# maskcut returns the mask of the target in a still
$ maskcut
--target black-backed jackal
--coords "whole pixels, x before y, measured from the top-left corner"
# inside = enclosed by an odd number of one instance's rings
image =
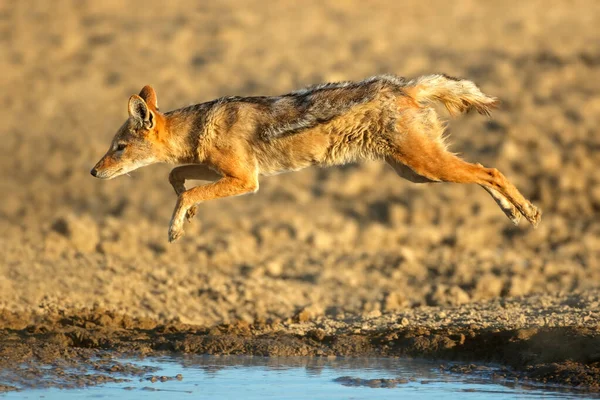
[[[206,200],[255,192],[259,189],[259,176],[298,170],[312,165],[329,166],[369,159],[385,160],[401,177],[416,183],[435,182],[475,183],[484,188],[513,223],[517,224],[522,214],[535,228],[542,214],[496,169],[466,162],[448,151],[443,139],[444,125],[430,103],[440,101],[452,115],[473,109],[487,116],[497,102],[495,98],[483,94],[473,82],[441,75],[429,75],[410,80],[391,75],[380,75],[358,82],[327,83],[272,97],[228,97],[163,113],[158,110],[156,92],[149,86],[145,86],[138,95],[131,96],[128,104],[129,118],[117,132],[108,151],[91,171],[92,175],[104,179],[110,179],[146,165],[161,162],[181,165],[171,171],[169,179],[178,197],[169,230],[169,241],[174,241],[183,234],[184,220],[194,217],[197,204]],[[187,189],[184,184],[189,179],[210,181],[211,183]]]

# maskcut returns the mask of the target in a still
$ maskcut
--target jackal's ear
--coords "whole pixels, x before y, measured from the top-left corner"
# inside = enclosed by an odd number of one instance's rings
[[[145,101],[149,108],[156,110],[158,110],[157,97],[155,90],[149,85],[145,85],[142,89],[139,94],[140,97]]]
[[[155,118],[153,112],[149,110],[148,106],[144,100],[140,96],[136,95],[132,95],[129,100],[128,106],[128,110],[130,117],[134,118],[140,125],[145,127],[149,129],[154,126]]]

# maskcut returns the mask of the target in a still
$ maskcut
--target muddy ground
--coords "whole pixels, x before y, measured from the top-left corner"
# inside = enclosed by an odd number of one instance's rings
[[[597,132],[600,120],[600,5],[593,0],[567,2],[523,1],[318,1],[265,3],[259,0],[206,2],[123,2],[106,1],[0,2],[0,291],[2,363],[9,368],[15,359],[48,362],[92,355],[100,349],[145,353],[171,351],[278,354],[405,354],[502,362],[529,376],[543,370],[541,378],[588,386],[598,382],[598,289],[600,285],[600,140]],[[167,180],[168,166],[156,165],[106,183],[92,178],[89,172],[126,116],[126,99],[146,84],[154,84],[161,109],[166,110],[227,95],[273,95],[320,81],[358,79],[385,71],[410,77],[438,71],[475,80],[485,92],[499,97],[503,105],[490,120],[471,114],[450,124],[452,148],[470,160],[497,167],[545,212],[539,229],[512,226],[485,192],[476,186],[416,185],[401,180],[383,164],[371,163],[324,170],[314,169],[262,179],[258,194],[204,203],[181,241],[169,246],[166,232],[175,197]]]
[[[502,368],[495,368],[490,378],[503,382],[530,381],[540,384],[560,384],[586,391],[600,392],[600,298],[597,293],[584,295],[534,296],[524,298],[473,303],[459,307],[422,307],[391,314],[380,313],[335,319],[316,315],[308,308],[283,321],[264,321],[251,324],[244,322],[201,327],[175,321],[165,322],[141,318],[134,318],[98,308],[68,312],[52,312],[43,316],[4,312],[0,316],[3,328],[0,332],[0,380],[8,383],[0,391],[52,386],[71,388],[120,381],[136,377],[162,379],[177,379],[150,374],[155,370],[118,361],[126,356],[141,357],[174,354],[340,357],[421,357],[439,359],[441,368],[451,373],[480,373],[487,370],[486,363],[499,364]],[[448,361],[476,362],[454,364]]]

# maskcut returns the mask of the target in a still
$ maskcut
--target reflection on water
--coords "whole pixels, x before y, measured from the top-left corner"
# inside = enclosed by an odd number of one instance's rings
[[[41,389],[0,395],[3,398],[38,398],[42,395],[46,399],[91,398],[131,398],[168,399],[198,397],[209,399],[241,398],[246,399],[284,398],[289,399],[356,399],[360,398],[379,399],[391,399],[434,398],[442,396],[470,399],[499,399],[508,397],[529,398],[567,398],[580,397],[584,394],[558,387],[533,387],[514,381],[502,379],[492,379],[494,368],[483,366],[475,374],[463,375],[449,373],[439,368],[440,363],[422,360],[381,358],[313,358],[295,357],[275,358],[244,356],[182,356],[123,361],[160,368],[155,373],[123,383],[112,383],[102,386],[71,390]]]
[[[243,356],[183,356],[177,360],[184,367],[192,367],[205,371],[207,375],[232,367],[238,368],[259,367],[268,371],[284,371],[294,369],[302,369],[308,377],[320,377],[325,370],[329,375],[333,370],[342,371],[352,370],[373,371],[378,371],[390,373],[406,373],[408,369],[413,374],[422,378],[439,377],[437,369],[441,363],[422,360],[391,358],[357,358],[335,357],[330,358],[322,357],[265,357]],[[172,360],[170,357],[164,360]]]

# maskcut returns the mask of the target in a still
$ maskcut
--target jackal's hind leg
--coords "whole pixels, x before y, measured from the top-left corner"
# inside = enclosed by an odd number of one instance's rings
[[[517,226],[521,218],[521,215],[515,206],[497,191],[496,190],[483,185],[480,186],[489,193],[508,218]],[[385,160],[395,171],[399,176],[413,183],[422,183],[441,182],[436,180],[431,180],[416,173],[409,167],[394,160],[394,159],[390,157]]]
[[[514,225],[518,225],[521,219],[521,215],[517,209],[507,198],[503,196],[496,190],[486,186],[482,185],[480,186],[487,191],[492,197],[496,202],[497,204]]]
[[[414,175],[436,182],[473,183],[477,184],[485,188],[492,196],[503,211],[514,223],[518,222],[517,213],[509,204],[509,201],[535,228],[541,219],[541,211],[527,200],[509,180],[495,168],[486,168],[479,164],[468,163],[448,151],[436,141],[432,140],[428,135],[413,131],[409,131],[404,134],[389,156],[397,163],[407,166]]]
[[[498,192],[513,204],[517,209],[530,223],[535,229],[541,220],[542,211],[526,199],[524,197],[514,185],[498,170],[494,168],[485,168],[480,164],[476,164],[479,169],[477,172],[478,180],[480,185]]]
[[[178,197],[181,194],[186,191],[185,181],[191,179],[196,180],[215,181],[221,178],[222,176],[209,168],[205,165],[199,164],[193,165],[185,165],[174,168],[169,175],[169,181],[173,187]],[[186,213],[186,219],[189,223],[196,214],[197,210],[196,204],[188,209]]]
[[[416,183],[425,183],[438,182],[436,181],[432,180],[418,174],[411,169],[407,166],[399,162],[395,161],[393,157],[386,158],[386,163],[391,166],[398,175],[403,178],[411,182]]]

